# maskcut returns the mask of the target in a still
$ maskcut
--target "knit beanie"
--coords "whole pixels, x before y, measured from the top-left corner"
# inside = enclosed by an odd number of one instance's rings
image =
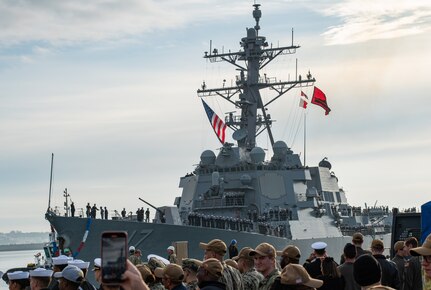
[[[353,273],[355,281],[361,286],[368,286],[380,282],[381,278],[381,268],[379,263],[373,256],[365,254],[357,258],[353,265]]]

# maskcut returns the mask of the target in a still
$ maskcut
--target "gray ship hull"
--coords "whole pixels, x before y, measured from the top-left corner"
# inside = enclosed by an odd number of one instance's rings
[[[166,256],[166,248],[175,242],[180,241],[187,241],[188,245],[188,256],[193,258],[202,259],[203,255],[203,250],[199,248],[199,242],[207,242],[216,238],[225,241],[228,245],[232,239],[236,239],[240,248],[245,246],[254,247],[263,242],[267,242],[273,245],[278,250],[282,250],[286,245],[291,244],[296,245],[302,252],[301,263],[305,260],[312,251],[311,244],[317,241],[325,241],[328,245],[327,250],[328,254],[338,260],[346,243],[352,241],[350,236],[326,238],[315,238],[291,240],[285,238],[255,233],[191,226],[150,223],[122,220],[108,220],[92,219],[88,229],[88,235],[84,245],[80,251],[76,252],[82,241],[87,228],[88,220],[84,218],[58,216],[51,213],[47,213],[46,218],[56,230],[58,235],[65,239],[65,246],[70,248],[73,253],[77,253],[76,258],[93,263],[94,258],[100,257],[100,239],[102,231],[127,231],[129,239],[129,244],[141,249],[144,262],[148,254],[156,254],[160,256]],[[383,240],[386,245],[390,245],[390,234],[384,234],[375,237]],[[369,247],[373,238],[365,235],[364,248]]]

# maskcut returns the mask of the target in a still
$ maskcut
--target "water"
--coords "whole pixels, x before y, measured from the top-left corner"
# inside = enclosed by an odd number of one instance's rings
[[[40,252],[43,255],[43,250],[34,249],[36,250],[13,251],[0,251],[0,271],[5,272],[9,269],[17,267],[23,267],[27,266],[27,264],[31,263],[35,263],[34,255]],[[0,289],[3,290],[8,289],[8,285],[0,278]]]

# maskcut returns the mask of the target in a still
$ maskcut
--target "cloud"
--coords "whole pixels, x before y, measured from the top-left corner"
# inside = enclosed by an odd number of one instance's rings
[[[357,43],[377,39],[390,39],[425,33],[431,30],[431,5],[429,1],[417,0],[419,1],[402,1],[382,0],[378,1],[368,0],[362,1],[351,0],[338,3],[323,10],[324,16],[334,16],[341,19],[341,24],[332,26],[323,34],[328,45],[333,45]]]
[[[42,41],[54,44],[64,44],[82,42],[93,42],[126,38],[132,38],[150,32],[179,27],[191,22],[206,21],[219,18],[228,17],[234,14],[244,13],[244,3],[237,3],[231,4],[227,1],[218,1],[216,6],[210,3],[213,1],[174,1],[134,0],[115,1],[111,0],[99,0],[91,1],[79,0],[70,2],[50,0],[35,1],[25,0],[21,1],[0,1],[0,10],[2,14],[0,21],[0,46],[6,46],[35,41]]]

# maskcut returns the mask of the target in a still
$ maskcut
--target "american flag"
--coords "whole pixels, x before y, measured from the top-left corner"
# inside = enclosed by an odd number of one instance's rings
[[[203,105],[210,122],[218,138],[223,145],[225,142],[225,137],[226,125],[215,113],[206,103],[203,99],[202,101]]]

